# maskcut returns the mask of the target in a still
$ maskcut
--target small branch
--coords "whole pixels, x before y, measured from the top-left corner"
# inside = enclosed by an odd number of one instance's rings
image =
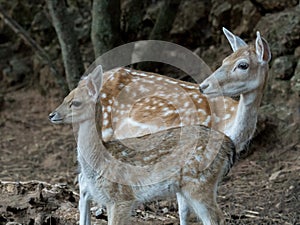
[[[59,73],[57,69],[50,59],[48,55],[43,48],[34,41],[30,36],[26,30],[22,27],[14,20],[7,15],[1,7],[0,8],[0,18],[18,35],[22,38],[25,43],[33,48],[41,59],[49,65],[57,83],[63,90],[66,94],[68,92],[68,88],[66,83],[62,76]]]

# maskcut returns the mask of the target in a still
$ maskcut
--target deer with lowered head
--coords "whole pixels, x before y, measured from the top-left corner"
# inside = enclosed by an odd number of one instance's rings
[[[185,213],[189,207],[194,211],[204,224],[222,224],[221,214],[216,203],[216,192],[218,184],[223,176],[227,173],[234,160],[235,151],[229,138],[225,137],[224,143],[220,146],[209,146],[208,140],[212,132],[217,143],[217,136],[222,136],[219,132],[213,131],[203,126],[186,126],[194,132],[187,132],[192,136],[183,138],[185,152],[190,152],[190,156],[184,159],[185,164],[179,164],[180,168],[175,167],[172,176],[167,176],[159,182],[151,182],[157,173],[166,174],[170,168],[164,169],[162,166],[154,166],[169,153],[172,160],[176,161],[176,157],[172,157],[172,152],[179,148],[176,143],[182,128],[172,128],[152,134],[151,138],[169,137],[160,146],[151,148],[151,151],[143,151],[138,154],[117,141],[103,142],[101,128],[104,116],[101,104],[95,109],[102,83],[102,72],[98,66],[94,71],[80,82],[77,88],[72,91],[65,99],[63,103],[49,116],[51,121],[55,123],[78,123],[78,160],[81,167],[80,180],[80,224],[90,224],[89,203],[91,199],[107,206],[109,224],[126,224],[132,208],[137,202],[142,202],[177,194],[179,204],[181,224],[186,224]],[[200,85],[200,90],[206,95],[242,95],[234,122],[234,128],[229,136],[238,147],[247,135],[251,135],[255,127],[258,107],[261,100],[262,92],[267,75],[267,65],[270,58],[270,52],[267,44],[258,33],[255,47],[249,47],[233,36],[231,44],[235,53],[224,60],[223,65]],[[125,168],[111,165],[107,167],[100,166],[106,162],[102,158],[116,158],[120,161],[136,166],[154,165],[153,173],[148,173],[150,182],[139,180],[133,169],[130,174]],[[131,185],[116,182],[118,179],[112,181],[109,175],[116,176],[114,173],[131,181]],[[210,163],[204,169],[199,165],[209,158]],[[138,140],[130,138],[123,142],[134,144]],[[217,152],[212,159],[208,156],[213,152]],[[143,136],[140,140],[145,139],[145,144],[148,136]],[[216,86],[219,80],[221,89]],[[246,120],[254,125],[246,123],[241,120]],[[96,110],[100,114],[95,116]]]

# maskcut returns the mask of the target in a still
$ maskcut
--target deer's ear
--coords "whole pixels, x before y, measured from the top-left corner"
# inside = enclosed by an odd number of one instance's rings
[[[266,40],[260,36],[260,34],[257,30],[256,47],[256,52],[258,59],[259,62],[262,63],[268,63],[271,59],[271,54],[269,46]]]
[[[238,50],[239,48],[247,46],[247,44],[239,37],[235,35],[225,28],[223,26],[223,31],[226,37],[230,44],[232,49],[234,52]]]
[[[102,85],[103,74],[103,70],[101,65],[98,65],[93,71],[90,75],[91,75],[91,78],[96,86],[99,91]]]
[[[88,89],[89,95],[96,101],[98,97],[102,85],[102,81],[103,75],[102,67],[103,66],[99,65],[86,77],[87,81],[86,85]]]

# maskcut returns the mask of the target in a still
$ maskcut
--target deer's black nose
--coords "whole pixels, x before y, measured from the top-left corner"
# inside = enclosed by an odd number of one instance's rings
[[[208,84],[200,84],[199,89],[202,94],[203,94],[205,89],[210,85]]]
[[[48,117],[49,119],[50,120],[51,120],[58,114],[55,110],[54,112],[51,112]]]

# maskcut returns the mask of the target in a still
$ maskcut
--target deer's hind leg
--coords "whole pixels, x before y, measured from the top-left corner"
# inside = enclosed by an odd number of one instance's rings
[[[131,201],[127,201],[129,202],[123,202],[111,203],[107,205],[108,221],[108,225],[126,225],[130,224],[130,220],[131,212],[133,204]]]
[[[188,192],[184,192],[184,196],[188,204],[197,216],[198,218],[202,220],[203,225],[223,225],[223,218],[222,213],[219,208],[216,201],[216,188],[214,187],[208,187],[211,185],[205,184],[201,186],[198,185],[194,187],[190,187]]]

